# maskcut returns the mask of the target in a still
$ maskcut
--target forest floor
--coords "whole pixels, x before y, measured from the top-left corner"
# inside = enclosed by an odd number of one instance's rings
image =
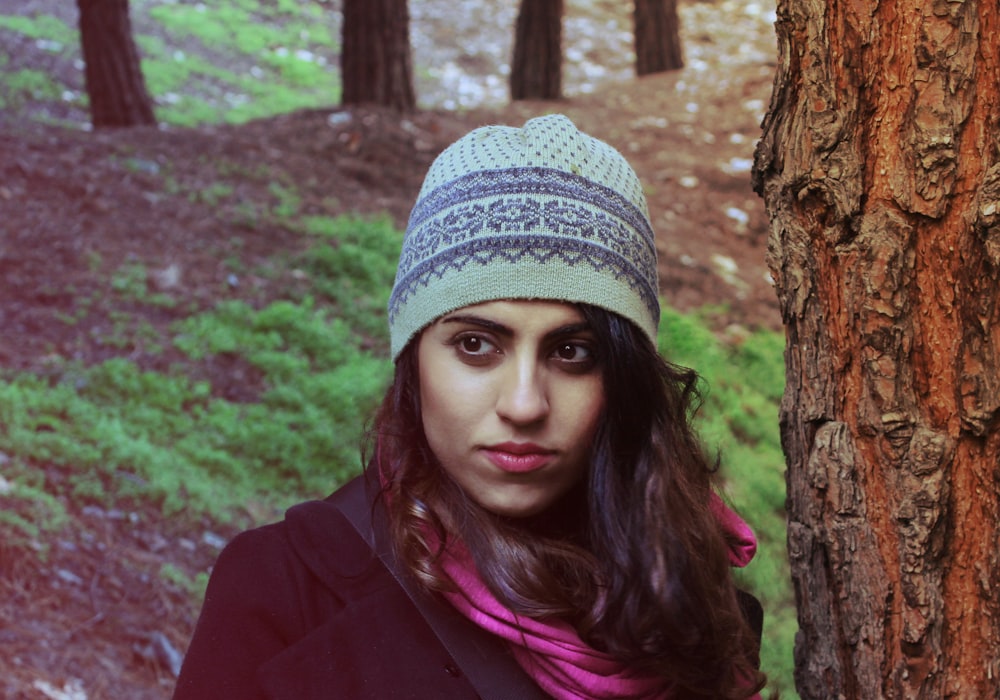
[[[488,24],[505,33],[511,22],[484,22],[439,0],[416,4],[414,44],[423,103],[434,104],[407,116],[376,109],[316,110],[283,115],[238,126],[91,132],[46,126],[26,118],[4,121],[0,136],[0,368],[42,373],[55,356],[92,364],[116,354],[113,346],[99,341],[112,327],[120,297],[106,294],[109,273],[133,261],[159,273],[151,278],[185,303],[207,308],[233,290],[227,260],[239,259],[239,269],[252,270],[272,255],[295,252],[296,240],[275,220],[241,218],[240,201],[281,205],[274,183],[293,183],[302,213],[388,213],[402,228],[427,167],[438,152],[469,129],[484,123],[520,124],[531,116],[559,110],[586,131],[613,144],[629,158],[645,185],[658,242],[662,293],[668,303],[684,311],[714,306],[713,320],[722,334],[750,327],[780,328],[776,301],[765,261],[767,229],[763,204],[750,188],[750,166],[775,68],[775,43],[769,7],[744,0],[689,1],[681,5],[687,68],[641,79],[626,76],[630,18],[616,3],[600,3],[583,19],[567,16],[566,100],[507,104],[494,94],[473,94],[477,107],[456,111],[440,107],[476,88],[496,88],[497,65],[481,52],[463,62],[460,46],[504,46],[502,36],[485,41],[480,34]],[[231,530],[215,522],[176,522],[151,509],[120,510],[69,506],[69,521],[44,554],[0,545],[0,698],[135,699],[169,698],[176,655],[185,648],[198,612],[188,591],[166,584],[158,574],[166,561],[185,571],[207,571]],[[211,194],[222,165],[247,176],[223,204]],[[281,296],[282,279],[240,280],[256,303]],[[238,394],[245,379],[237,367],[211,366],[212,382]],[[158,357],[137,354],[133,359],[153,368],[173,361],[168,352]],[[64,320],[78,314],[80,298],[91,300],[86,317],[71,325]],[[147,323],[163,328],[175,320],[168,308]],[[510,3],[477,2],[499,14]],[[9,457],[0,452],[0,496],[4,489],[3,468]],[[445,20],[462,15],[460,31]]]

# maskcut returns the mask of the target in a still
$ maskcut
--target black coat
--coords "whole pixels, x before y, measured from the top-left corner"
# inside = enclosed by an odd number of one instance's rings
[[[404,591],[343,514],[328,500],[303,503],[287,511],[284,521],[239,534],[222,552],[210,578],[202,611],[174,693],[174,700],[313,699],[387,700],[474,699],[479,696]]]
[[[459,666],[401,586],[342,511],[371,513],[365,504],[347,507],[347,488],[323,501],[310,501],[289,509],[283,521],[240,534],[226,546],[213,569],[201,614],[174,693],[174,700],[462,700],[480,697]],[[434,618],[459,631],[460,655],[494,659],[489,663],[477,663],[481,686],[497,697],[546,697],[514,662],[507,647],[444,603]],[[759,638],[762,619],[760,604],[752,596],[740,592],[742,605]],[[371,523],[363,517],[360,527],[370,535]]]

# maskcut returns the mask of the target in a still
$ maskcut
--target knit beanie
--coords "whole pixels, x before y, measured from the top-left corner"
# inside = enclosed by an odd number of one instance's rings
[[[539,299],[591,304],[619,314],[636,324],[655,343],[659,314],[656,251],[645,198],[638,177],[620,153],[607,144],[579,131],[565,115],[550,115],[529,120],[523,127],[487,126],[474,130],[444,150],[431,165],[408,222],[388,311],[392,356],[394,361],[413,337],[440,316],[469,305],[501,299]]]

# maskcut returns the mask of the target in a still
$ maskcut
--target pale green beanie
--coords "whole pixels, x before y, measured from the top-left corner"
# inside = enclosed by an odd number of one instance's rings
[[[659,314],[656,253],[646,202],[637,176],[621,154],[608,145],[579,131],[565,115],[551,115],[530,120],[523,127],[489,126],[476,129],[444,150],[431,166],[410,216],[388,309],[392,358],[396,359],[411,339],[438,317],[465,306],[499,299],[539,299],[591,304],[616,313],[635,323],[655,343]]]

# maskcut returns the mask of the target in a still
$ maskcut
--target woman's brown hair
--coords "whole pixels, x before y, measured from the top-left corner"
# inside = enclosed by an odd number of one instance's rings
[[[626,319],[594,306],[579,306],[594,335],[605,394],[604,414],[592,450],[591,467],[586,481],[541,516],[526,520],[500,517],[480,507],[440,468],[423,435],[415,338],[397,359],[395,378],[375,419],[372,434],[374,452],[370,467],[378,470],[396,555],[421,583],[432,590],[447,590],[451,584],[437,564],[440,544],[458,532],[471,552],[483,580],[499,601],[515,612],[534,618],[557,617],[573,624],[584,641],[644,673],[659,676],[678,697],[743,698],[754,694],[765,681],[756,669],[759,641],[742,614],[727,555],[728,543],[709,505],[715,464],[707,458],[690,422],[699,402],[696,373],[663,361],[648,338]]]

